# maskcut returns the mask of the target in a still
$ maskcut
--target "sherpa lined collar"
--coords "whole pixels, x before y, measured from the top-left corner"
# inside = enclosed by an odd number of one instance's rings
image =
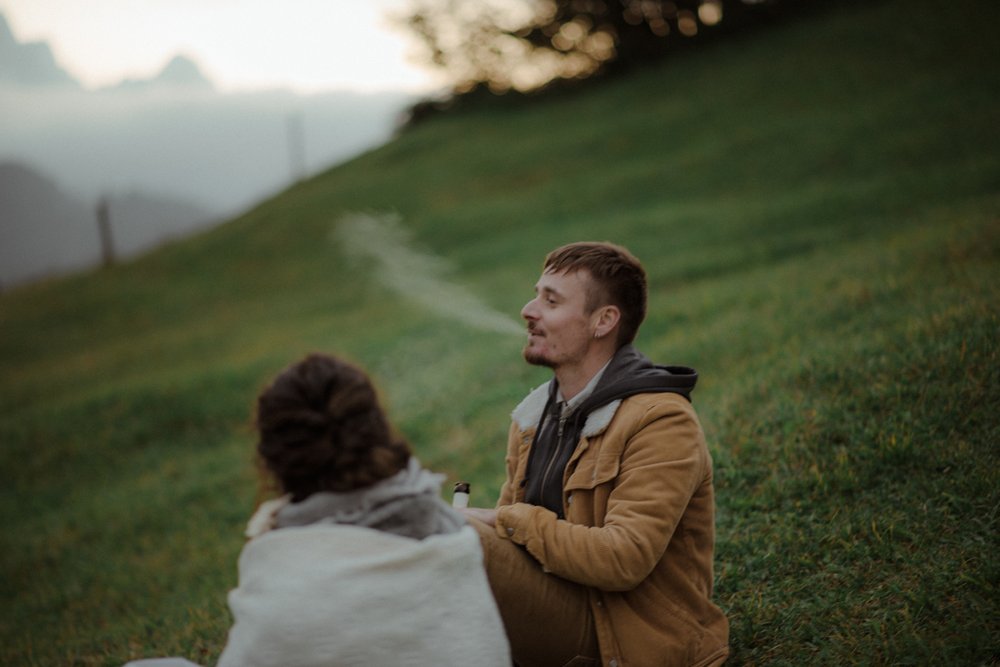
[[[522,431],[532,427],[537,427],[548,399],[551,384],[551,380],[531,391],[512,412],[511,417]],[[588,414],[581,433],[581,437],[592,437],[600,434],[607,428],[621,403],[621,398],[596,409]]]

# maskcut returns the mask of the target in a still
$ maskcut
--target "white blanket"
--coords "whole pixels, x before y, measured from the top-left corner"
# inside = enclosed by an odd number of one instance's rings
[[[508,667],[511,663],[505,632],[483,570],[481,549],[477,532],[467,525],[458,532],[416,540],[366,528],[325,523],[270,531],[248,542],[239,559],[239,586],[228,595],[235,621],[218,667],[303,667],[421,665],[467,665]]]

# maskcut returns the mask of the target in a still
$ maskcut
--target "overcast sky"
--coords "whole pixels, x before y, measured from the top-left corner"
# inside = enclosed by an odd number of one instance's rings
[[[303,94],[331,90],[428,92],[439,83],[430,71],[412,62],[413,43],[404,30],[392,27],[385,14],[404,10],[405,0],[2,0],[0,6],[19,42],[48,41],[59,64],[88,89],[112,85],[126,78],[147,78],[157,73],[175,54],[183,54],[195,60],[222,93],[284,87]]]

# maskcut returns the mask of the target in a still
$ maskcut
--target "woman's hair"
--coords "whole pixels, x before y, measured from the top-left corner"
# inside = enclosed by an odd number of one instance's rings
[[[327,355],[313,354],[282,371],[258,397],[256,409],[256,426],[259,436],[257,452],[264,466],[276,479],[284,492],[292,494],[293,503],[319,491],[343,492],[365,487],[393,475],[405,467],[411,455],[409,445],[393,432],[378,402],[375,390],[366,374],[357,367]]]

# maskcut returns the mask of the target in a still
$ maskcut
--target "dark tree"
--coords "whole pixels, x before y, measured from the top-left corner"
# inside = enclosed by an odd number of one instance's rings
[[[461,95],[485,87],[496,93],[512,90],[527,92],[541,89],[556,81],[586,78],[598,73],[621,70],[654,60],[691,42],[736,28],[769,10],[778,0],[414,0],[405,23],[420,37],[430,61],[447,72],[454,83],[454,92]]]

